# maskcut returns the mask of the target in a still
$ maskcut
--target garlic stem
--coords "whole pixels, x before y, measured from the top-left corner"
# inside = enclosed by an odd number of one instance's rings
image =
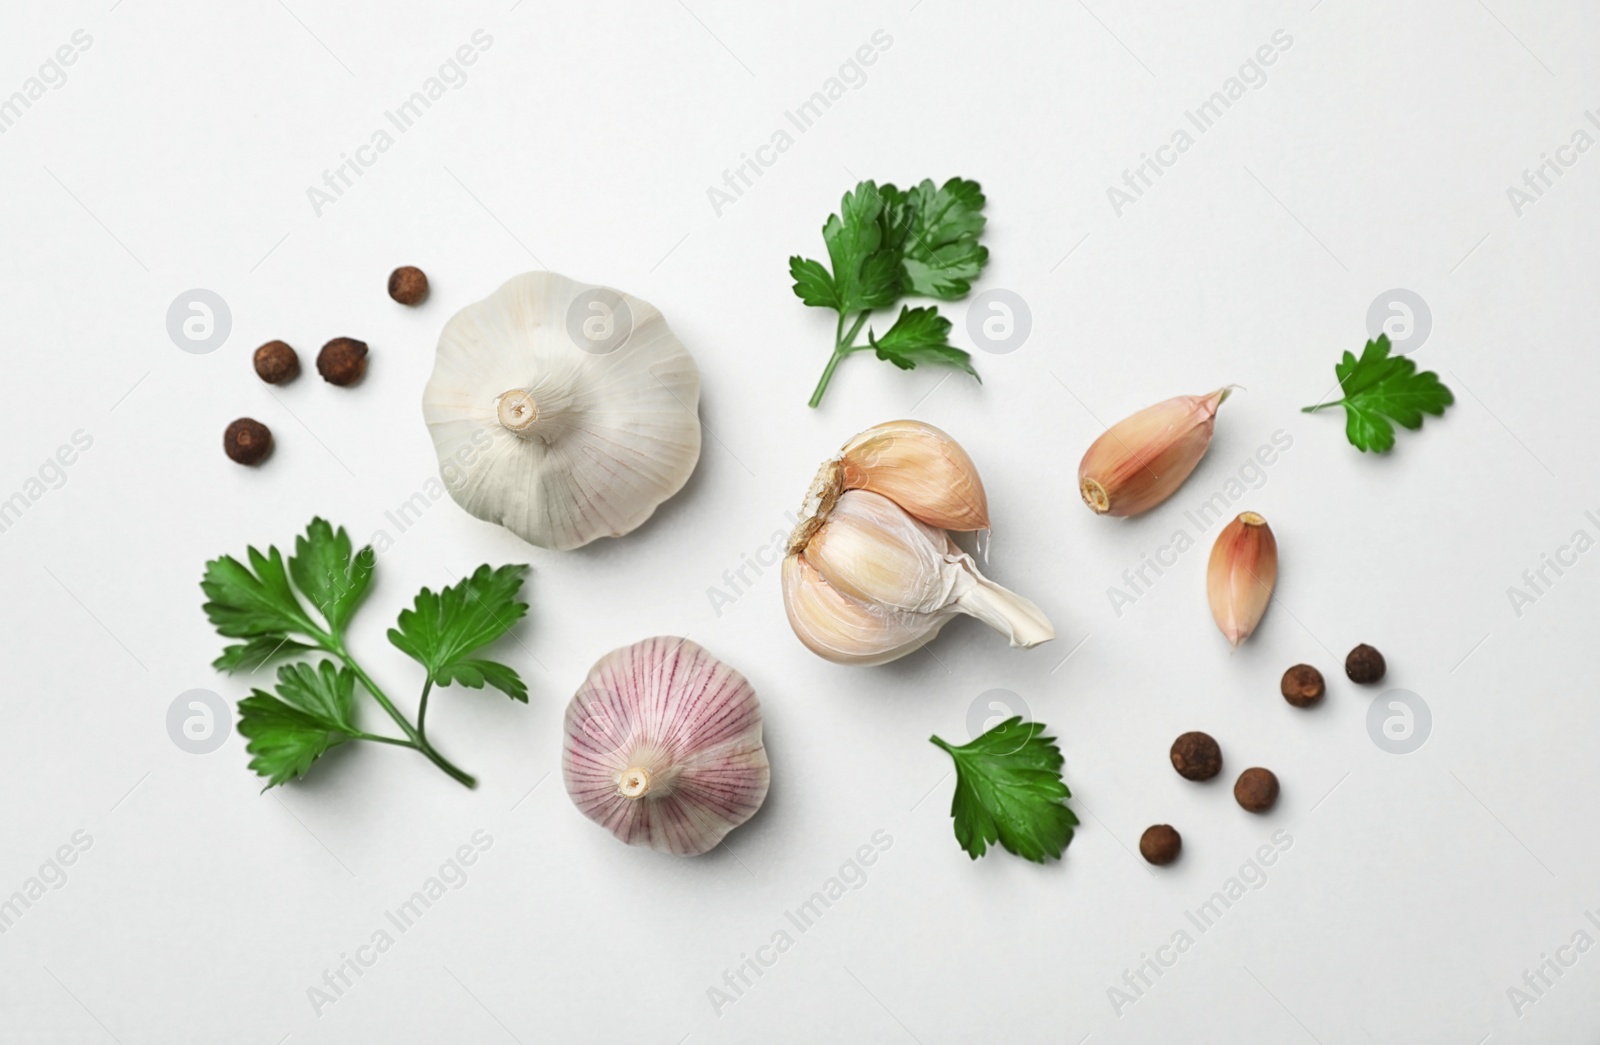
[[[650,774],[647,768],[640,766],[627,769],[620,776],[617,789],[619,794],[626,798],[635,799],[642,797],[649,792],[651,784]]]
[[[1055,638],[1054,628],[1035,603],[983,577],[967,565],[972,560],[964,556],[967,561],[963,563],[964,572],[974,583],[953,601],[954,608],[974,617],[1008,637],[1013,648],[1030,648]]]
[[[502,426],[513,433],[520,433],[533,424],[539,417],[539,408],[531,395],[526,389],[513,389],[502,394],[496,401],[497,417]]]

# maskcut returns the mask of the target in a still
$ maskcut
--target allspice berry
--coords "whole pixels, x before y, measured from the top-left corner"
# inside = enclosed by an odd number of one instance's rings
[[[367,343],[347,337],[340,337],[329,341],[322,348],[317,358],[317,368],[320,375],[328,382],[340,386],[348,386],[360,380],[366,370]]]
[[[1345,668],[1348,677],[1353,681],[1360,684],[1371,684],[1380,681],[1386,673],[1386,662],[1381,653],[1369,645],[1361,644],[1351,650],[1346,659]]]
[[[294,379],[300,372],[300,366],[297,354],[291,346],[280,340],[273,340],[262,345],[254,352],[253,363],[255,371],[262,380],[270,384],[282,384]]]
[[[1200,781],[1211,779],[1222,770],[1222,757],[1219,745],[1211,736],[1202,732],[1187,732],[1176,739],[1171,748],[1170,755],[1173,766],[1179,774],[1189,780]]]
[[[1242,808],[1253,813],[1265,813],[1273,807],[1278,797],[1280,788],[1278,780],[1273,772],[1264,768],[1254,767],[1246,770],[1240,775],[1234,787],[1234,794],[1237,801]]]
[[[1297,664],[1288,669],[1282,677],[1280,688],[1282,696],[1291,705],[1300,708],[1308,707],[1320,701],[1325,693],[1325,681],[1319,670],[1312,666],[1304,664]]]
[[[224,432],[224,449],[230,459],[242,465],[254,465],[264,459],[271,451],[273,444],[271,432],[265,425],[251,418],[240,418],[230,423]]]
[[[418,304],[427,296],[429,289],[428,279],[422,270],[413,266],[403,266],[395,269],[390,275],[388,282],[388,295],[397,302],[409,306]]]
[[[1169,825],[1160,824],[1147,828],[1141,837],[1139,844],[1140,853],[1151,865],[1165,866],[1177,859],[1181,852],[1182,844],[1181,834]]]

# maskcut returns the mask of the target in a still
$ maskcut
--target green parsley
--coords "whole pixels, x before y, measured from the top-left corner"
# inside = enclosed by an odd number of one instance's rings
[[[370,546],[356,551],[346,531],[316,517],[296,542],[287,564],[277,548],[247,549],[246,563],[227,555],[208,562],[201,587],[208,600],[202,609],[221,636],[244,641],[228,645],[212,665],[225,673],[254,670],[274,659],[321,652],[327,659],[283,665],[272,692],[257,688],[239,703],[239,733],[249,739],[250,768],[265,779],[269,788],[303,776],[317,758],[346,741],[366,740],[415,749],[460,783],[474,788],[475,779],[446,760],[427,739],[425,719],[431,688],[456,683],[473,688],[491,686],[526,704],[527,687],[511,667],[470,655],[504,635],[529,608],[517,599],[528,570],[527,566],[479,567],[468,579],[435,593],[425,587],[388,633],[391,643],[427,669],[414,726],[348,653],[345,628],[371,586],[376,558]],[[401,738],[362,731],[355,722],[354,695],[357,682],[399,726]]]
[[[1407,357],[1390,357],[1391,344],[1386,334],[1382,334],[1374,341],[1368,341],[1359,360],[1348,350],[1334,369],[1345,398],[1304,408],[1302,412],[1310,413],[1334,406],[1344,406],[1347,416],[1347,439],[1361,451],[1388,452],[1395,443],[1396,434],[1391,421],[1411,430],[1421,429],[1425,415],[1441,416],[1455,397],[1432,370],[1418,373],[1414,362]]]
[[[965,297],[988,260],[988,250],[978,242],[986,221],[982,212],[986,201],[977,182],[955,178],[938,187],[929,179],[907,190],[864,180],[842,198],[840,212],[830,216],[822,230],[831,266],[797,256],[789,258],[795,293],[806,305],[834,309],[838,314],[834,351],[808,405],[818,407],[839,362],[851,353],[867,350],[905,370],[923,363],[951,365],[977,377],[968,353],[948,344],[949,322],[933,307],[903,308],[897,321],[879,337],[869,328],[866,343],[855,343],[872,310],[887,308],[910,295],[953,301]]]
[[[975,860],[996,840],[1008,851],[1036,863],[1059,858],[1072,839],[1079,818],[1062,801],[1071,795],[1060,774],[1064,760],[1053,738],[1042,735],[1047,727],[1040,723],[1025,723],[1016,715],[963,746],[955,747],[934,735],[930,741],[948,753],[955,762],[956,786],[951,810],[957,842]]]

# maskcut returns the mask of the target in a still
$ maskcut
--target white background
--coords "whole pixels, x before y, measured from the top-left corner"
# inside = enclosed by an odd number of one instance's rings
[[[1600,107],[1600,8],[1573,0],[1004,4],[464,3],[445,5],[109,0],[8,6],[0,41],[0,97],[82,28],[93,45],[0,139],[0,293],[5,305],[0,497],[16,492],[80,428],[94,444],[0,539],[6,689],[0,701],[0,894],[15,891],[78,829],[93,840],[67,877],[0,937],[0,1038],[8,1042],[1034,1042],[1590,1042],[1600,1026],[1600,953],[1589,952],[1521,1013],[1507,992],[1600,908],[1596,671],[1600,552],[1590,551],[1518,616],[1507,591],[1597,514],[1594,297],[1600,154],[1585,155],[1519,217],[1506,192]],[[402,536],[386,517],[437,472],[418,402],[442,322],[516,273],[542,267],[627,289],[658,306],[701,364],[706,449],[690,485],[635,534],[568,553],[544,553],[442,501]],[[358,745],[318,764],[307,781],[260,796],[238,735],[205,757],[180,751],[164,725],[175,696],[202,687],[236,701],[252,680],[219,676],[197,584],[206,558],[292,538],[313,514],[396,539],[352,634],[356,654],[410,707],[418,672],[382,635],[415,591],[486,563],[531,562],[528,621],[496,650],[529,680],[531,704],[461,689],[439,692],[429,733],[483,784],[469,793],[409,751]],[[785,527],[819,461],[856,430],[901,415],[945,427],[980,463],[996,525],[988,573],[1041,603],[1061,637],[1028,653],[963,620],[925,651],[883,669],[846,669],[814,658],[788,632],[774,570],[718,616],[707,592]],[[561,712],[593,660],[614,647],[660,633],[689,635],[749,675],[762,700],[774,781],[765,809],[710,856],[687,861],[623,846],[571,807],[558,774]],[[832,318],[791,295],[787,255],[824,256],[819,226],[857,177],[906,182],[959,175],[983,182],[992,259],[979,287],[1015,290],[1032,308],[1032,336],[1012,355],[975,354],[984,382],[851,358],[819,411],[804,406],[832,338]],[[965,738],[969,707],[988,689],[1011,690],[1059,737],[1082,828],[1061,863],[1039,867],[998,851],[973,863],[951,837],[949,761],[926,737]],[[1282,548],[1278,599],[1254,640],[1232,655],[1208,618],[1202,585],[1211,532],[1119,617],[1106,593],[1280,429],[1293,443],[1240,506],[1266,514]],[[1347,445],[1340,415],[1297,412],[1329,391],[1339,352],[1361,348],[1369,305],[1389,288],[1411,289],[1431,306],[1432,332],[1414,357],[1456,390],[1457,405],[1381,459]],[[1233,383],[1209,457],[1169,506],[1135,522],[1093,518],[1074,490],[1077,458],[1106,423],[1163,398]],[[1273,67],[1145,196],[1116,215],[1105,192],[1281,28],[1294,41]],[[468,877],[320,1016],[306,994],[480,828],[494,840]],[[319,217],[306,194],[480,28],[493,44],[453,89]],[[894,840],[867,877],[719,1016],[707,993],[879,830]],[[854,88],[720,216],[706,194],[879,29],[893,42]],[[1433,710],[1432,736],[1409,756],[1381,751],[1366,729],[1369,701],[1389,687],[1417,692]],[[188,355],[167,335],[167,307],[191,287],[222,295],[233,327],[219,351]],[[1265,879],[1202,936],[1185,919],[1280,829],[1293,839]],[[1166,746],[1189,728],[1218,736],[1231,772],[1201,787],[1171,772]],[[341,334],[372,343],[368,379],[338,390],[308,371],[318,345]],[[1195,946],[1120,1015],[1107,989],[1185,927]],[[225,460],[220,432],[240,414],[272,426],[277,453],[255,470]],[[1227,784],[1247,764],[1276,769],[1284,796],[1269,816],[1241,812]],[[293,343],[309,373],[281,390],[256,380],[249,352],[272,337]],[[1276,695],[1279,673],[1301,660],[1330,681],[1323,707],[1297,712]],[[1154,872],[1133,853],[1142,829],[1160,821],[1183,831],[1183,860]],[[1389,655],[1390,676],[1374,691],[1342,678],[1343,653],[1365,640]],[[433,297],[411,311],[384,296],[385,274],[407,262],[429,272]],[[962,303],[944,307],[968,346]]]

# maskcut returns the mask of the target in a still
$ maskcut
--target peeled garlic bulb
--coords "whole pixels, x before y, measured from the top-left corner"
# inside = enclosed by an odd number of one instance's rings
[[[654,307],[630,295],[574,281],[553,273],[537,272],[514,277],[487,298],[456,313],[440,334],[434,369],[423,394],[423,411],[453,498],[472,515],[505,526],[535,546],[573,549],[601,536],[623,536],[643,523],[661,502],[683,488],[700,453],[699,378],[696,364]]]
[[[769,764],[762,741],[760,708],[755,692],[741,674],[686,638],[656,637],[611,652],[597,662],[567,708],[562,768],[566,789],[579,810],[625,842],[679,855],[700,855],[717,845],[729,831],[748,820],[764,802],[769,784]]]
[[[1195,469],[1211,443],[1218,408],[1231,392],[1231,386],[1204,396],[1178,396],[1135,413],[1108,428],[1086,451],[1079,469],[1080,492],[1086,504],[1096,513],[1130,517],[1151,509],[1170,497]]]
[[[855,437],[840,455],[824,464],[806,497],[802,519],[791,536],[782,575],[786,612],[795,633],[808,648],[827,659],[846,664],[879,664],[901,657],[927,643],[956,614],[973,615],[1009,637],[1013,646],[1030,647],[1055,637],[1053,628],[1036,605],[983,577],[975,563],[930,516],[982,529],[988,526],[986,497],[970,458],[943,432],[916,422],[891,422]],[[900,504],[890,492],[913,503]]]

